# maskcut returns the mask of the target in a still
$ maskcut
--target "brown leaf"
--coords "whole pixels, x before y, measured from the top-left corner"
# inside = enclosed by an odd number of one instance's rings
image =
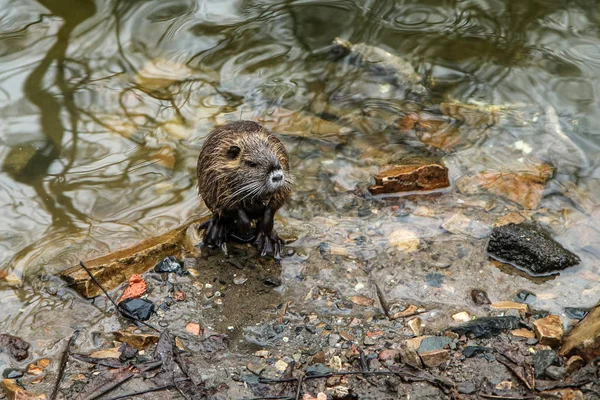
[[[552,174],[552,167],[547,164],[538,164],[531,167],[524,171],[514,172],[508,172],[488,171],[475,176],[461,179],[456,185],[461,193],[466,193],[470,194],[478,192],[479,187],[489,192],[506,198],[528,209],[536,209],[540,202],[544,188],[544,184]]]

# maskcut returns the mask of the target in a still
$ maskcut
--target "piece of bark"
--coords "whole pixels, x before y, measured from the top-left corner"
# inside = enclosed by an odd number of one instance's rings
[[[563,344],[559,354],[563,356],[578,355],[588,362],[600,356],[600,302],[588,314],[585,318],[574,327],[570,331],[563,340]]]
[[[127,281],[131,275],[144,273],[166,257],[171,255],[179,256],[186,250],[191,251],[194,244],[187,242],[186,231],[190,225],[203,223],[208,217],[193,220],[160,236],[149,238],[131,247],[113,252],[103,256],[87,261],[86,264],[96,279],[103,285],[106,290],[110,290]],[[102,293],[100,288],[90,278],[90,276],[78,265],[63,271],[60,275],[67,283],[73,287],[84,297],[89,298],[97,296]]]
[[[448,174],[448,169],[440,163],[421,161],[414,161],[406,163],[384,166],[375,177],[376,184],[370,187],[369,190],[373,195],[415,191],[426,191],[445,188],[450,186]]]

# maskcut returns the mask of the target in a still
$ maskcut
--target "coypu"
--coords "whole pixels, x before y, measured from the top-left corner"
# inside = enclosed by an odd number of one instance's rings
[[[271,252],[276,259],[280,257],[282,242],[273,231],[273,219],[276,212],[290,195],[292,181],[289,172],[288,154],[282,142],[270,132],[257,123],[250,121],[237,121],[214,129],[207,137],[203,145],[197,164],[197,172],[199,192],[205,203],[214,216],[201,227],[205,229],[203,241],[205,245],[220,247],[227,253],[225,243],[229,236],[240,239],[240,235],[254,242],[263,256]],[[253,236],[252,221],[256,221],[256,230]]]

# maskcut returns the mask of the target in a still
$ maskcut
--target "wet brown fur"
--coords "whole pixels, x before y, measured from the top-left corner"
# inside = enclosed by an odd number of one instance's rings
[[[207,207],[215,214],[220,216],[229,211],[235,210],[241,207],[251,212],[260,205],[268,207],[274,211],[278,210],[289,196],[291,191],[289,172],[288,154],[281,141],[260,125],[251,121],[238,121],[214,129],[208,136],[205,141],[198,160],[197,171],[199,192]],[[286,184],[268,197],[240,192],[240,187],[254,179],[264,179],[264,176],[256,176],[256,172],[245,164],[250,160],[258,163],[263,162],[269,162],[271,157],[277,157],[286,177]],[[241,150],[240,156],[232,160],[227,157],[227,151],[232,146],[238,146]]]

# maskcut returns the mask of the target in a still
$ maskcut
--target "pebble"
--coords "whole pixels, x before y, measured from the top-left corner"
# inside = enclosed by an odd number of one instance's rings
[[[275,366],[276,370],[282,373],[287,369],[288,365],[289,364],[282,360],[278,360],[275,364]]]
[[[533,355],[532,359],[536,378],[541,377],[546,369],[554,363],[558,355],[552,350],[539,350]]]
[[[550,316],[533,321],[534,329],[537,338],[541,344],[553,347],[559,346],[562,341],[562,337],[564,333],[562,321],[560,317],[556,315],[548,315]]]
[[[452,319],[458,322],[466,322],[471,320],[471,317],[469,313],[464,311],[462,312],[457,313],[453,315],[452,314]]]
[[[471,292],[471,298],[473,302],[477,305],[484,305],[491,304],[486,292],[482,290],[477,289],[473,289]]]
[[[525,290],[522,290],[515,296],[514,301],[520,303],[531,304],[535,303],[535,302],[537,298],[536,294],[533,293]]]
[[[270,351],[268,350],[260,350],[255,352],[255,356],[264,358],[268,358],[270,354]]]
[[[561,380],[565,377],[566,371],[564,367],[552,366],[548,366],[550,367],[546,368],[545,373],[547,377],[553,380]]]
[[[457,387],[457,391],[462,394],[471,394],[475,392],[477,390],[475,385],[473,383],[469,382],[461,382]]]
[[[408,322],[408,325],[411,330],[415,336],[421,336],[423,333],[423,326],[422,321],[419,317],[412,319]]]

